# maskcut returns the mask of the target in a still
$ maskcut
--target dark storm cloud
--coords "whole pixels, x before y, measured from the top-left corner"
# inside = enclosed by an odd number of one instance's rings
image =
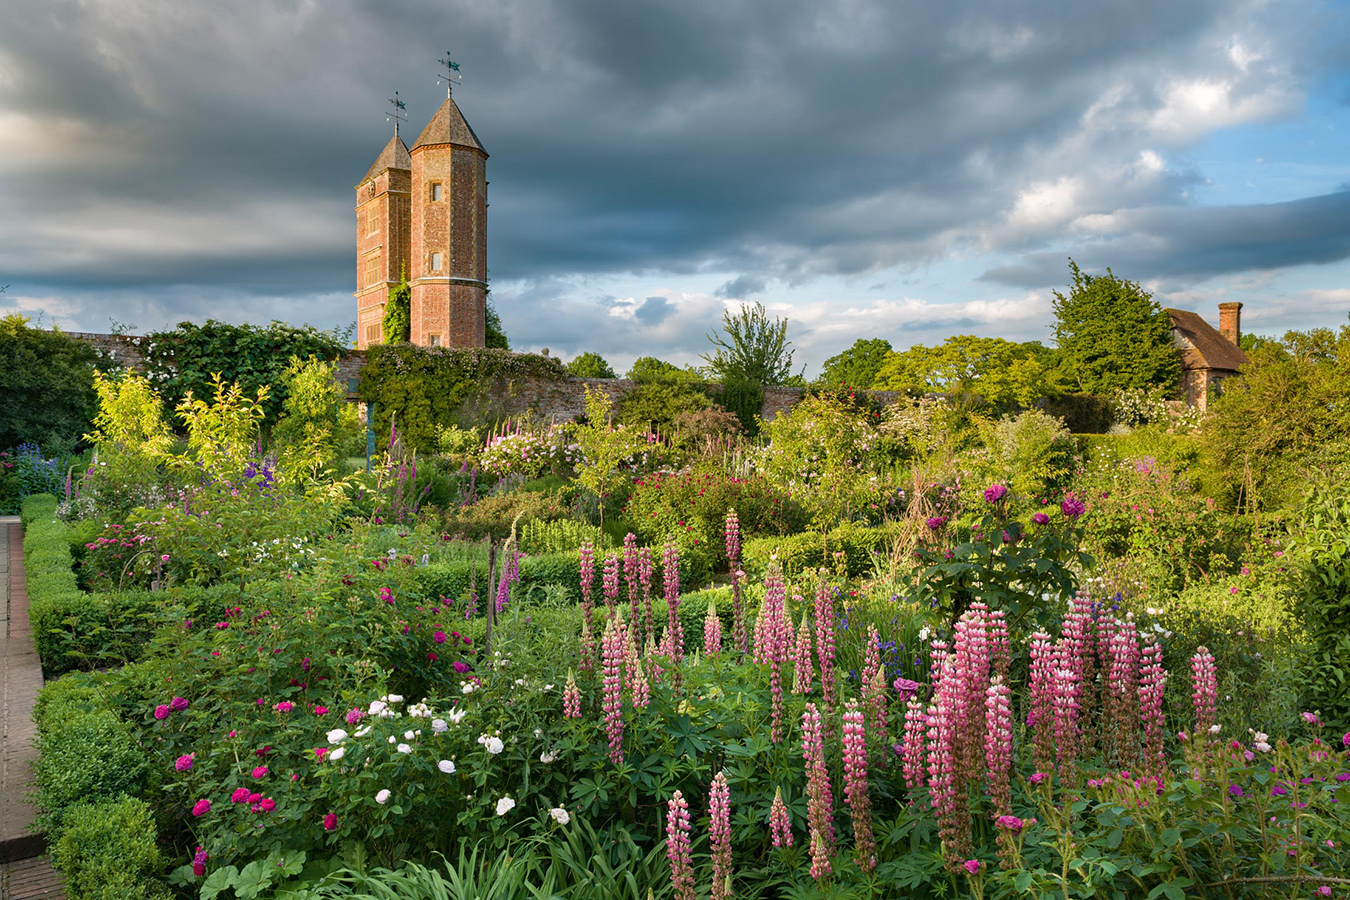
[[[634,318],[645,325],[655,326],[660,324],[676,312],[676,307],[669,299],[662,297],[648,297],[634,311]]]
[[[1111,265],[1118,274],[1133,278],[1177,276],[1209,277],[1217,274],[1336,262],[1350,258],[1350,191],[1280,203],[1214,207],[1151,208],[1122,211],[1098,225],[1111,232],[1076,244],[1067,254],[1085,268],[1099,270]],[[1063,283],[1067,272],[1065,253],[1039,253],[1018,264],[986,271],[981,280],[1023,287],[1037,287]]]
[[[718,293],[731,299],[761,292],[771,279],[789,284],[938,259],[956,250],[1037,250],[1064,226],[1028,189],[1068,173],[1093,186],[1076,194],[1079,214],[1139,207],[1136,228],[1152,228],[1149,211],[1184,204],[1187,179],[1131,167],[1143,148],[1181,146],[1224,122],[1173,110],[1175,85],[1218,78],[1234,108],[1289,89],[1317,62],[1316,19],[1239,0],[1151,0],[1109,5],[1050,0],[1010,5],[880,0],[420,0],[416,2],[232,0],[229,4],[148,0],[4,0],[0,33],[0,276],[31,296],[108,297],[111,289],[171,298],[218,289],[261,299],[306,296],[341,302],[353,284],[351,191],[388,137],[384,100],[397,88],[409,109],[409,145],[444,96],[435,83],[436,56],[451,48],[466,76],[455,97],[491,153],[490,268],[494,279],[557,289],[556,277],[613,273],[740,272]],[[658,325],[676,339],[670,306],[644,306],[617,318],[593,297],[598,323],[621,329]],[[1258,38],[1264,55],[1236,70],[1228,47],[1241,34]],[[1156,227],[1205,228],[1206,222],[1158,213]],[[530,332],[525,313],[503,307],[509,330]],[[1244,254],[1214,246],[1210,259],[1238,266]],[[701,321],[717,311],[701,306],[687,330],[701,338]]]

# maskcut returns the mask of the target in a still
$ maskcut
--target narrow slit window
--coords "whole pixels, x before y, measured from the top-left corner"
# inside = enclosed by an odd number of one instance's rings
[[[439,183],[433,183],[431,186],[431,201],[439,201],[443,199],[443,186]]]
[[[436,272],[441,271],[443,260],[442,253],[438,252],[433,252],[431,255],[431,270]]]
[[[436,334],[429,335],[429,342],[432,347],[440,346],[440,336]]]

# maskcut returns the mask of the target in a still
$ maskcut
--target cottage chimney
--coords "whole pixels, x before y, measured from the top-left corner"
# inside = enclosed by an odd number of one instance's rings
[[[1235,345],[1239,345],[1241,336],[1240,325],[1240,314],[1243,304],[1239,302],[1227,302],[1219,304],[1220,316],[1219,332],[1227,339]]]

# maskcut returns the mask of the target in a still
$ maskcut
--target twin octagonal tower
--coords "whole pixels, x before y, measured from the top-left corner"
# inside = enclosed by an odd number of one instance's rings
[[[382,321],[389,292],[406,277],[411,289],[411,343],[423,346],[484,347],[487,292],[486,233],[486,151],[449,95],[409,150],[396,132],[356,188],[357,248],[357,346],[361,349],[383,342]]]

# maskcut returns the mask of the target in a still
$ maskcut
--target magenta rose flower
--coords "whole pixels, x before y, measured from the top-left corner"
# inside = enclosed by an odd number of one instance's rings
[[[236,804],[248,802],[250,793],[248,789],[242,787],[235,790],[231,795],[231,802]]]
[[[337,827],[337,816],[331,812],[323,817],[323,826],[326,831],[334,831]]]
[[[438,644],[442,644],[446,642],[447,638],[446,634],[442,631],[439,630],[433,633],[433,640]]]
[[[979,873],[981,863],[977,860],[972,859],[965,861],[962,865],[971,875]]]
[[[935,531],[940,529],[947,523],[947,517],[943,516],[935,516],[927,518],[926,523],[928,528]]]
[[[269,770],[267,766],[258,766],[252,770],[251,774],[254,779],[261,779],[267,775]]]
[[[182,697],[175,696],[169,705],[171,710],[176,711],[184,710],[190,706],[190,702],[186,699]]]
[[[153,715],[156,720],[162,720],[168,717],[170,710],[169,706],[161,704],[155,708]]]
[[[192,814],[194,817],[198,817],[208,812],[211,808],[211,802],[207,799],[201,799],[192,807]]]
[[[1038,512],[1033,517],[1033,522],[1038,525],[1044,525],[1048,524],[1050,520],[1048,515],[1042,512]]]
[[[193,766],[194,760],[192,755],[186,754],[177,758],[174,764],[176,771],[183,772],[189,771]]]
[[[983,498],[988,503],[995,503],[1004,498],[1007,494],[1007,490],[1006,486],[999,484],[993,484],[983,492]]]
[[[1061,511],[1064,516],[1071,519],[1076,519],[1085,513],[1086,509],[1082,501],[1074,497],[1066,497],[1061,504]]]

